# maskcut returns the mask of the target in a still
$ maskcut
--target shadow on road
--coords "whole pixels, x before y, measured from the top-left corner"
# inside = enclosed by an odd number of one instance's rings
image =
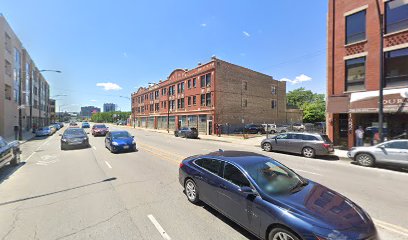
[[[0,184],[4,181],[8,179],[13,173],[17,171],[17,170],[25,165],[25,162],[21,162],[23,163],[20,163],[16,166],[10,165],[12,164],[7,164],[7,165],[0,168]]]
[[[43,197],[56,194],[73,190],[86,187],[93,185],[116,180],[118,179],[115,177],[111,177],[113,178],[110,178],[96,182],[78,186],[76,187],[68,188],[63,190],[47,193],[33,196],[19,199],[0,203],[0,207],[1,206],[12,204],[15,203],[29,200]]]
[[[328,155],[326,156],[317,156],[314,158],[313,159],[328,161],[337,161],[341,160],[338,156],[334,155]],[[299,157],[303,157],[303,156],[299,154],[283,152],[277,151],[273,151],[273,153],[285,154],[286,155]],[[266,153],[268,152],[264,151],[262,151]]]
[[[389,165],[377,163],[373,168],[383,169],[386,170],[395,172],[408,173],[408,167],[404,167],[400,166]],[[349,163],[355,165],[359,166],[359,164],[355,162],[354,162]],[[360,167],[364,168],[363,166]]]

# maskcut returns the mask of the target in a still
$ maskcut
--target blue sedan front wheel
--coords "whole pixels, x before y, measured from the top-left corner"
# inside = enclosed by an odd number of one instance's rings
[[[269,234],[268,240],[299,240],[299,239],[296,235],[289,231],[283,228],[281,228],[277,227],[279,228],[274,228]]]

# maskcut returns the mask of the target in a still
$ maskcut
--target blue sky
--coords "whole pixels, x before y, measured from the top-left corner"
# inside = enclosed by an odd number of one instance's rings
[[[112,102],[118,104],[121,110],[130,110],[130,101],[119,96],[128,96],[140,86],[166,78],[175,68],[194,68],[198,62],[207,62],[213,54],[224,60],[268,74],[279,80],[286,78],[288,91],[302,86],[316,92],[325,93],[326,83],[326,25],[327,1],[308,1],[294,0],[276,1],[272,0],[260,1],[234,0],[229,1],[209,0],[205,1],[185,0],[181,1],[171,0],[154,1],[150,0],[137,1],[129,0],[0,0],[1,6],[0,11],[6,18],[40,69],[58,69],[64,73],[43,73],[51,85],[51,95],[65,94],[69,96],[57,98],[63,110],[78,111],[80,106],[91,105],[102,107],[104,102]]]

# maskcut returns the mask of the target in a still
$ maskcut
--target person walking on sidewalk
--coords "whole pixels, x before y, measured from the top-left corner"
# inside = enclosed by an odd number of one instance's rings
[[[355,131],[356,141],[356,145],[357,147],[362,146],[364,145],[363,141],[364,135],[364,131],[362,126],[359,126],[357,130]]]

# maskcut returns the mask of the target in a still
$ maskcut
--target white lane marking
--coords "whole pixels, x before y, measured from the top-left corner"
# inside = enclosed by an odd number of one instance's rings
[[[105,160],[106,165],[110,168],[112,169],[112,166],[106,161]]]
[[[169,236],[158,222],[154,217],[153,215],[148,215],[148,217],[153,224],[159,232],[163,238],[163,239],[167,240],[171,240],[170,236]]]
[[[373,219],[373,220],[375,224],[376,225],[387,230],[398,234],[403,236],[408,237],[408,229],[406,229],[402,227],[385,222],[375,219]]]
[[[302,172],[314,175],[322,176],[324,175],[320,174],[308,171],[297,169],[292,168],[293,170],[298,172]]]
[[[97,147],[93,146],[93,149],[96,150],[96,148]]]
[[[28,158],[21,162],[27,162],[39,149],[40,151],[40,148],[46,144],[52,139],[53,139],[55,135],[52,135],[48,140],[44,142],[31,154],[30,154]]]

